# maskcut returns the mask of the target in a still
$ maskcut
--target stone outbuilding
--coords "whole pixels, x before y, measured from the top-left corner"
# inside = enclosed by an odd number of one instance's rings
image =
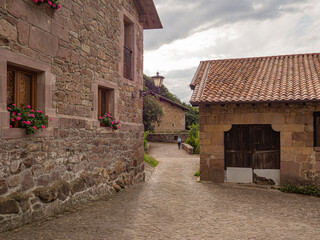
[[[30,0],[0,0],[0,231],[19,226],[60,212],[76,203],[104,195],[144,180],[142,104],[143,99],[139,99],[139,92],[143,87],[143,29],[163,28],[152,0],[119,0],[97,1],[60,0],[61,9],[56,10],[45,1],[39,5]],[[43,131],[39,130],[34,134],[26,135],[26,129],[17,127],[10,128],[10,115],[6,108],[10,103],[22,107],[28,106],[44,111],[52,120]],[[120,129],[112,130],[100,124],[97,118],[107,112],[120,120]]]
[[[282,184],[320,184],[320,53],[304,54],[264,57],[202,61],[199,66],[190,85],[193,92],[190,103],[194,106],[199,106],[200,122],[200,162],[201,180],[207,180],[215,182],[241,182],[245,183],[256,182]]]
[[[155,95],[155,99],[157,99],[158,103],[162,106],[163,114],[162,118],[160,123],[155,124],[154,132],[157,133],[161,133],[180,132],[185,131],[185,112],[189,110],[188,108],[171,100],[164,97],[160,95]]]

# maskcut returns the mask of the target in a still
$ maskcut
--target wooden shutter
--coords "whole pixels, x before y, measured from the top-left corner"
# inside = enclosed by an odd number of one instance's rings
[[[7,103],[10,104],[16,103],[17,107],[24,107],[29,105],[33,108],[36,108],[36,77],[35,73],[30,72],[22,70],[15,68],[8,68],[7,75]]]

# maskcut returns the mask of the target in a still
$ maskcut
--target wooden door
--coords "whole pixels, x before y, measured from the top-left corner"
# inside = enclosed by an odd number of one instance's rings
[[[258,169],[280,169],[280,133],[272,130],[271,125],[233,125],[230,131],[224,133],[225,155],[225,169],[228,167],[234,167]]]

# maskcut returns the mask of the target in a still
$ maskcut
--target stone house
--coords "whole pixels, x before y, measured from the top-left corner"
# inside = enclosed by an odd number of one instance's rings
[[[189,110],[188,108],[182,105],[172,101],[171,100],[159,95],[155,95],[158,102],[162,107],[163,111],[163,115],[160,123],[155,124],[154,132],[158,133],[165,132],[178,132],[185,131],[185,112]]]
[[[278,184],[320,184],[320,64],[320,53],[306,54],[206,61],[201,62],[190,85],[193,92],[190,103],[194,106],[199,106],[200,118],[200,163],[201,179],[216,182],[266,182]]]
[[[134,183],[144,181],[142,102],[138,95],[143,83],[143,29],[163,28],[152,0],[118,0],[98,1],[60,0],[61,9],[55,10],[46,3],[38,5],[31,0],[0,0],[0,232],[60,212],[78,202],[98,197],[121,189]],[[7,106],[13,103],[21,107],[27,105],[43,111],[52,119],[47,128],[27,136],[25,128],[9,128],[10,122]],[[108,111],[121,121],[120,130],[112,130],[101,125],[97,117]]]

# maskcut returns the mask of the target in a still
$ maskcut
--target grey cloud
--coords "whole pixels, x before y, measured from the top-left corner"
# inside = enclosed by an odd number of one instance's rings
[[[157,5],[159,14],[165,29],[154,31],[154,30],[145,33],[145,49],[150,50],[159,48],[162,44],[167,44],[175,40],[186,37],[198,30],[199,26],[203,26],[206,28],[221,26],[232,23],[253,20],[259,21],[263,20],[276,18],[285,13],[299,11],[301,5],[305,4],[309,0],[258,0],[202,0],[155,0],[155,4]]]

